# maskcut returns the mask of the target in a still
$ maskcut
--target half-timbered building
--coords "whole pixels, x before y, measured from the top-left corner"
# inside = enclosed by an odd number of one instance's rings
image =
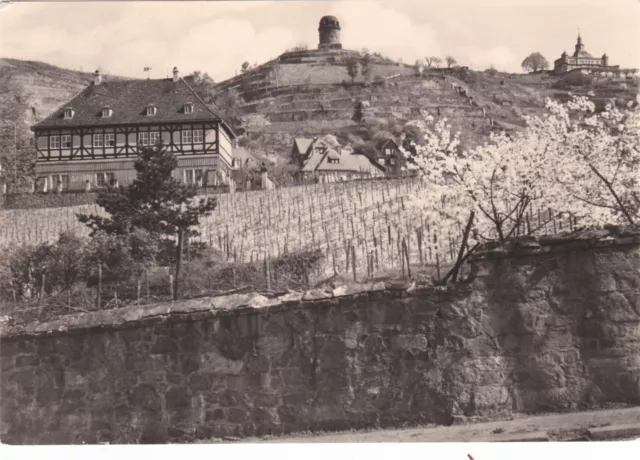
[[[117,183],[123,185],[133,181],[136,173],[133,164],[140,148],[159,144],[176,155],[179,164],[173,173],[175,178],[199,186],[207,187],[227,184],[232,167],[235,135],[225,122],[200,98],[174,68],[172,78],[162,79],[104,81],[97,70],[93,82],[83,91],[44,120],[33,126],[37,151],[36,169],[38,189],[42,191],[85,190]]]
[[[401,175],[403,171],[402,169],[405,165],[404,158],[401,153],[397,144],[392,138],[383,138],[378,141],[375,148],[376,152],[376,157],[375,159],[379,164],[384,166],[388,175],[396,176]]]

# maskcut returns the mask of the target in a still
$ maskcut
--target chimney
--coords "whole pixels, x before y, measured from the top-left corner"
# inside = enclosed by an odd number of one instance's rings
[[[94,74],[94,85],[99,85],[101,84],[102,78],[101,74],[99,70],[96,70]]]
[[[177,67],[174,67],[173,70],[173,81],[175,82],[179,81],[180,77],[180,74]]]

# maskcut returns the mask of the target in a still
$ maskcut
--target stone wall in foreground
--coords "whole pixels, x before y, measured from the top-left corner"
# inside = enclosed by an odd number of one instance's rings
[[[253,293],[75,315],[50,323],[30,326],[4,325],[1,338],[0,439],[6,443],[164,443],[213,437],[276,434],[300,431],[395,426],[433,422],[446,425],[456,418],[503,413],[595,408],[606,402],[640,404],[640,238],[634,235],[601,241],[527,241],[514,248],[486,251],[472,261],[473,281],[450,288],[419,287],[396,282],[287,295],[272,300]]]

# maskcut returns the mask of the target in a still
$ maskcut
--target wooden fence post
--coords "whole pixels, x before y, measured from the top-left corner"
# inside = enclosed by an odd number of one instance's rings
[[[268,252],[266,253],[265,254],[265,267],[267,286],[267,291],[271,291],[271,278],[270,273],[269,256]]]
[[[101,301],[102,281],[102,268],[101,263],[98,263],[98,276],[97,297],[97,308],[100,309],[101,305]]]
[[[356,254],[355,245],[353,245],[351,246],[352,254],[352,266],[353,276],[354,282],[357,282],[356,262]]]
[[[43,273],[41,279],[41,287],[40,298],[41,302],[43,301],[45,293],[45,289],[46,275],[47,274]]]
[[[411,278],[411,274],[410,261],[408,246],[404,237],[402,243],[403,246],[404,254],[406,258],[407,272],[409,278]]]

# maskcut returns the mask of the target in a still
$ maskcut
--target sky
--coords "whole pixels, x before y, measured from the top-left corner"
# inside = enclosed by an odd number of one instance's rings
[[[98,68],[109,74],[145,78],[144,67],[151,67],[150,78],[165,78],[176,65],[184,75],[199,70],[220,81],[233,76],[244,61],[261,64],[300,43],[316,49],[318,42],[318,22],[323,15],[336,15],[340,21],[343,47],[350,49],[366,48],[410,64],[425,56],[454,56],[460,64],[480,71],[490,67],[509,72],[521,72],[520,62],[531,52],[541,52],[552,65],[564,50],[572,54],[579,29],[588,52],[598,57],[607,52],[611,64],[626,67],[640,67],[640,0],[427,0],[241,1],[34,2],[24,1],[0,7],[0,57],[42,61],[62,67],[91,72]]]

